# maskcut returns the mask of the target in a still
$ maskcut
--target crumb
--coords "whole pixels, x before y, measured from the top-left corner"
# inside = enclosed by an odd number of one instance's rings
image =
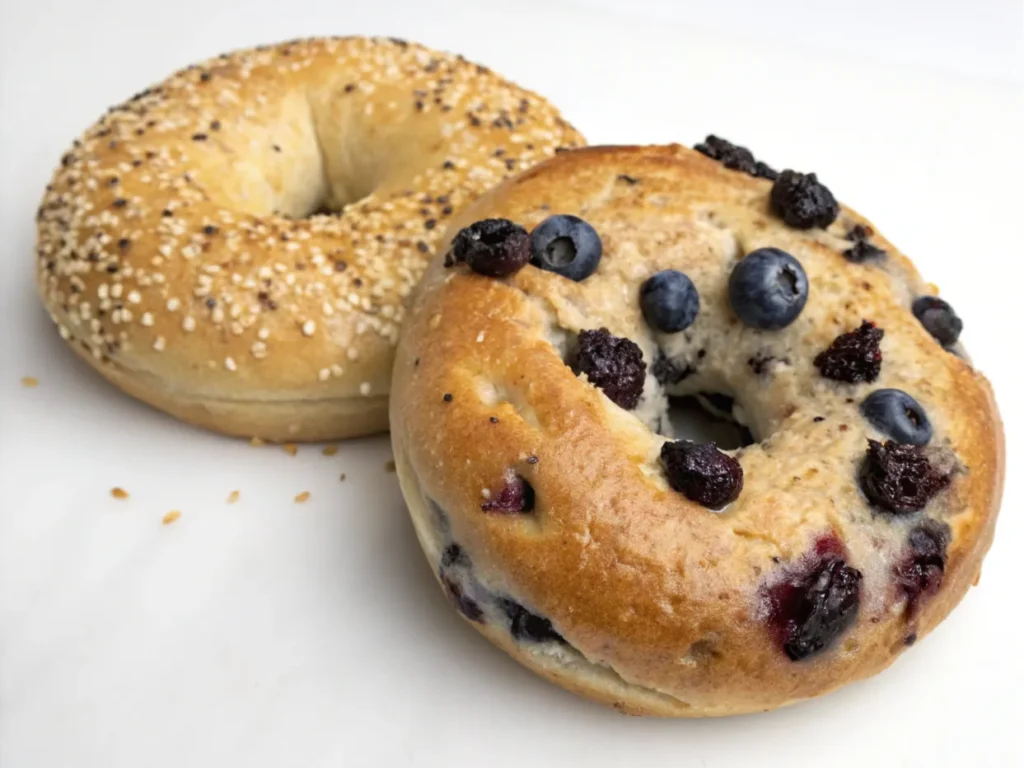
[[[339,449],[337,445],[328,445],[323,448],[322,452],[324,456],[332,456],[336,455]]]
[[[30,376],[23,376],[21,379],[21,383],[23,387],[30,388],[38,387],[39,381],[36,377]]]
[[[258,437],[253,436],[249,441],[251,446],[256,447],[260,447],[265,445],[265,441]]]
[[[113,498],[121,500],[129,498],[129,493],[123,489],[119,487],[115,487],[111,489],[110,493]]]
[[[392,473],[396,471],[396,464],[393,459],[389,460],[385,463],[385,469],[387,473]]]
[[[346,479],[346,475],[345,473],[341,473],[339,477],[340,482],[344,482]]]
[[[298,451],[298,446],[294,443],[285,443],[283,446],[284,451],[291,456],[295,456]]]
[[[172,510],[163,516],[162,521],[163,525],[168,525],[173,523],[178,520],[181,516],[181,512],[177,510]]]
[[[310,496],[310,491],[304,491],[295,496],[294,501],[297,503],[302,503],[308,500]]]
[[[232,504],[238,501],[240,497],[240,491],[234,489],[227,498],[227,503]]]

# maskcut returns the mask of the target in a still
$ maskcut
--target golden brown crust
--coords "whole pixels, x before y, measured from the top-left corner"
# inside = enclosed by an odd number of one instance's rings
[[[545,101],[462,58],[387,38],[309,39],[232,53],[183,70],[113,110],[92,126],[64,157],[39,208],[38,288],[63,337],[86,354],[101,373],[134,395],[181,418],[227,433],[293,440],[338,438],[385,429],[391,362],[404,302],[450,217],[497,181],[583,139]]]
[[[808,698],[878,672],[943,619],[974,581],[992,538],[1005,468],[1001,426],[989,385],[967,362],[939,347],[908,310],[912,297],[931,292],[910,261],[876,233],[871,240],[889,254],[879,263],[853,264],[842,257],[849,229],[870,223],[846,208],[827,231],[788,228],[768,210],[770,182],[725,169],[701,154],[675,147],[597,147],[562,154],[504,184],[464,211],[448,232],[483,217],[508,217],[530,228],[553,211],[586,217],[602,236],[605,254],[595,275],[578,284],[530,266],[504,282],[432,264],[416,293],[396,356],[391,405],[392,439],[417,531],[435,568],[445,541],[457,542],[473,564],[465,573],[485,610],[481,630],[521,661],[570,689],[634,712],[696,716],[762,711]],[[735,452],[745,471],[745,490],[723,514],[714,514],[669,489],[656,458],[663,438],[573,372],[562,360],[575,332],[600,326],[638,342],[649,366],[660,349],[697,366],[672,392],[729,391],[742,403],[759,442]],[[900,519],[871,509],[855,479],[869,439],[881,437],[858,414],[859,403],[870,390],[883,387],[903,388],[923,403],[934,425],[933,448],[958,467],[951,485],[923,512]],[[828,651],[799,662],[789,661],[767,623],[767,589],[831,534],[842,542],[846,560],[863,573],[859,618]],[[810,300],[798,320],[781,332],[759,332],[740,325],[727,306],[724,284],[737,257],[762,246],[778,246],[800,259],[810,279]],[[908,530],[928,517],[950,526],[951,540],[941,590],[911,612],[892,571],[906,553]],[[701,316],[682,334],[655,334],[644,322],[637,303],[638,287],[654,270],[680,268],[692,278],[702,296]],[[866,318],[884,328],[882,373],[874,384],[848,385],[825,381],[811,363],[815,353]],[[552,622],[583,661],[539,663],[535,646],[514,640],[487,600],[506,594]],[[527,479],[536,492],[537,509],[530,515],[498,515],[481,512],[481,501],[498,489],[508,468]],[[659,403],[659,386],[649,379],[638,415]],[[768,373],[755,371],[749,361],[759,354],[775,356]],[[426,518],[426,498],[446,513],[441,527]],[[623,685],[617,690],[602,682],[610,669]]]

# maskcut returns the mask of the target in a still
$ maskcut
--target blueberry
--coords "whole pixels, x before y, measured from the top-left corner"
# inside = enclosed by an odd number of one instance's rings
[[[564,639],[552,626],[550,620],[529,611],[520,604],[511,599],[498,597],[497,602],[510,620],[510,632],[515,639],[520,641],[541,642],[554,642],[565,643]]]
[[[951,483],[952,475],[935,468],[921,447],[887,440],[884,444],[869,439],[868,451],[861,468],[859,480],[862,491],[873,506],[896,515],[907,515],[924,509],[933,497]]]
[[[907,612],[908,618],[914,615],[918,606],[923,599],[935,594],[940,589],[946,563],[946,554],[950,533],[947,525],[929,520],[910,530],[904,555],[894,568],[894,572],[897,584],[907,599]]]
[[[676,333],[692,325],[700,311],[700,300],[699,295],[691,280],[684,274],[675,270],[665,270],[655,274],[643,283],[640,294],[641,307],[645,318],[650,326],[665,333]]]
[[[734,267],[729,279],[728,294],[731,307],[740,320],[748,326],[763,330],[776,330],[786,327],[797,318],[807,301],[809,290],[807,277],[800,263],[791,255],[776,248],[760,248],[748,254]]]
[[[661,451],[661,458],[670,487],[688,498],[710,509],[720,509],[737,498],[743,487],[743,468],[736,459],[718,450],[714,442],[701,444],[686,440],[664,442]]]
[[[503,277],[516,273],[529,262],[529,240],[525,229],[507,219],[483,219],[462,229],[454,237],[444,265],[450,267],[465,261],[474,272],[491,277]]]
[[[859,611],[862,574],[859,570],[848,565],[842,557],[829,554],[819,560],[815,558],[789,574],[769,590],[769,622],[777,634],[786,655],[793,661],[800,661],[828,649],[839,637],[855,623]]]
[[[916,299],[912,305],[912,312],[931,335],[944,347],[949,347],[956,343],[963,328],[963,322],[956,314],[948,303],[938,297],[930,296],[923,296]]]
[[[912,397],[904,391],[896,389],[880,389],[873,392],[864,399],[860,407],[861,413],[869,423],[881,432],[899,442],[920,446],[928,443],[932,435],[932,426],[922,406]]]
[[[770,193],[771,208],[790,226],[800,229],[809,229],[815,227],[826,228],[836,220],[840,210],[840,206],[828,188],[820,182],[814,173],[804,174],[787,169],[782,171],[775,181]]]
[[[586,374],[590,382],[601,389],[608,398],[624,409],[631,410],[636,407],[642,394],[646,373],[646,368],[641,349],[631,340],[614,336],[605,327],[594,330],[582,330],[579,335],[574,369],[577,374]]]
[[[542,222],[530,233],[531,262],[536,266],[576,281],[582,281],[595,271],[602,256],[602,242],[596,231],[585,221],[573,215],[553,215]]]

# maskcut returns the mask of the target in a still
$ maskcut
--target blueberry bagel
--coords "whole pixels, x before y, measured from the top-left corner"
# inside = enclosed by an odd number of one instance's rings
[[[431,265],[415,295],[398,347],[391,400],[392,438],[400,480],[420,542],[445,592],[467,621],[526,666],[570,690],[636,714],[711,716],[767,710],[818,695],[881,670],[942,620],[976,580],[993,533],[1004,471],[1002,428],[989,385],[968,363],[958,340],[961,323],[897,250],[857,214],[841,206],[815,175],[772,169],[741,148],[713,138],[698,147],[602,147],[563,153],[489,192],[453,222],[444,260]],[[692,395],[749,429],[750,443],[733,451],[672,436],[668,399]]]
[[[107,378],[132,395],[187,421],[231,434],[293,440],[341,438],[386,429],[390,371],[405,300],[452,215],[498,181],[554,153],[556,147],[579,145],[583,140],[543,99],[462,58],[398,40],[354,37],[297,41],[231,53],[187,68],[109,111],[64,154],[38,212],[38,283],[45,304],[64,339]]]

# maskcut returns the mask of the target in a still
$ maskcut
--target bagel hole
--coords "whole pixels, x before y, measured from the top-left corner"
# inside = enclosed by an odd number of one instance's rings
[[[733,450],[754,444],[756,440],[749,428],[737,422],[733,416],[737,405],[732,397],[719,393],[701,393],[693,395],[669,397],[668,417],[674,439],[688,439],[699,443],[714,442],[721,450]]]

